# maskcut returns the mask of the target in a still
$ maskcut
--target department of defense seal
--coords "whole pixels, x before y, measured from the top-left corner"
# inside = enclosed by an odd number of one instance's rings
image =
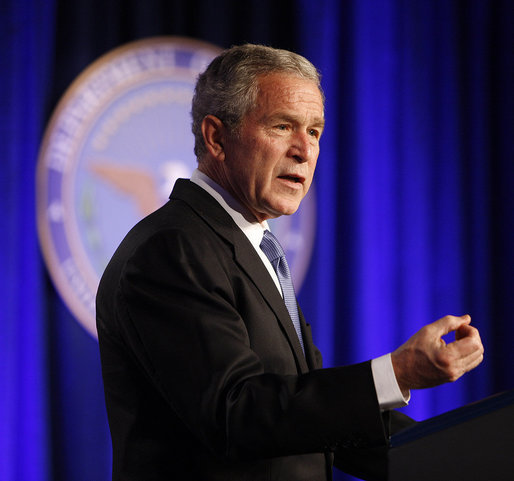
[[[38,230],[44,258],[56,288],[72,313],[88,332],[96,338],[95,311],[95,298],[99,280],[109,260],[123,237],[136,222],[166,202],[176,179],[182,177],[188,178],[196,167],[191,129],[190,109],[196,78],[220,51],[218,47],[196,40],[174,37],[157,37],[129,43],[106,54],[93,63],[73,82],[57,106],[49,122],[39,154],[37,172],[37,208]],[[307,270],[313,244],[315,211],[313,186],[296,215],[275,219],[269,223],[284,246],[298,290]]]

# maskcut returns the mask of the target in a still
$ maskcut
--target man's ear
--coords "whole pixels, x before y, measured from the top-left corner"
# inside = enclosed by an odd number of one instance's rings
[[[203,119],[201,127],[205,146],[210,155],[219,161],[223,161],[225,158],[224,141],[226,133],[226,129],[222,121],[214,115],[208,115]]]

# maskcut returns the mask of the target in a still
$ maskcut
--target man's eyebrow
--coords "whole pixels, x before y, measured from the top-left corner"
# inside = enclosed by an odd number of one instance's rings
[[[278,112],[269,116],[267,120],[270,122],[277,122],[282,121],[290,123],[301,123],[302,121],[300,117],[286,113],[282,113]],[[309,125],[309,126],[323,129],[325,125],[325,119],[322,117],[316,117]]]
[[[317,127],[323,129],[325,125],[325,119],[323,118],[317,118],[312,124],[312,126]]]

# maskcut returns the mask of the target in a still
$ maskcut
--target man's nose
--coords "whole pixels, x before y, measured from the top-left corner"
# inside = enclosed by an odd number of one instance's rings
[[[290,156],[294,158],[299,163],[307,162],[315,158],[317,150],[317,140],[306,132],[298,132],[293,136],[293,140],[290,149]]]

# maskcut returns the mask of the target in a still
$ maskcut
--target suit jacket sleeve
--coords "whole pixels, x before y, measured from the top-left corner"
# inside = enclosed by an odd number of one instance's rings
[[[388,445],[374,446],[357,446],[345,445],[336,450],[334,458],[334,465],[344,471],[357,477],[371,481],[385,481],[388,477]],[[406,428],[417,422],[400,411],[391,410],[393,411],[386,411],[382,414],[388,437],[405,428]]]

